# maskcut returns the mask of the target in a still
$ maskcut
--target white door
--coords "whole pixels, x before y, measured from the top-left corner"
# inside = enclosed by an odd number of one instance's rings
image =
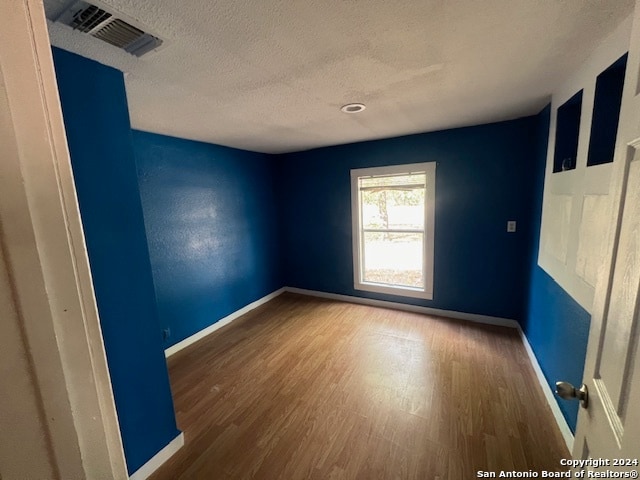
[[[636,1],[632,33],[612,182],[611,240],[604,263],[598,276],[583,380],[588,390],[588,405],[580,409],[573,451],[574,459],[603,459],[603,466],[587,465],[582,470],[603,472],[607,470],[629,472],[624,478],[637,478],[640,458],[640,353],[638,349],[640,329],[640,101],[638,80],[640,63],[640,0]],[[616,478],[605,473],[604,478]]]

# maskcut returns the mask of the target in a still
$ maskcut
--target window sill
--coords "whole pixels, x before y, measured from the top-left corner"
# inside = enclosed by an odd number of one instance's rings
[[[404,297],[418,298],[422,299],[433,300],[433,292],[430,290],[423,290],[409,287],[391,286],[381,284],[369,283],[357,283],[353,286],[355,290],[372,292]]]

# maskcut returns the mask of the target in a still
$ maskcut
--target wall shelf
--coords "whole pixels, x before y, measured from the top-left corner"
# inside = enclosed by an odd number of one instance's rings
[[[592,122],[591,128],[587,166],[599,165],[613,161],[614,152],[619,120],[627,61],[627,53],[597,76]]]
[[[554,154],[553,173],[576,169],[576,162],[581,115],[583,91],[581,90],[559,107],[557,113],[555,147]]]

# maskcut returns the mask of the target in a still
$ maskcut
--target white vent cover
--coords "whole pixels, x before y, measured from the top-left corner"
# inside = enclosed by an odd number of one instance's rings
[[[76,30],[93,36],[138,57],[158,48],[162,45],[163,40],[134,26],[100,7],[83,1],[79,1],[74,3],[55,20]]]

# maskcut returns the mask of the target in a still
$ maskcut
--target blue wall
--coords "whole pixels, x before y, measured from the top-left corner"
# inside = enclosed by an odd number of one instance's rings
[[[280,156],[278,164],[278,202],[282,225],[282,254],[285,282],[287,286],[422,305],[443,309],[519,319],[552,390],[559,379],[581,384],[591,316],[547,274],[537,264],[550,113],[548,106],[536,116],[508,122],[319,149]],[[356,291],[353,287],[350,192],[350,169],[437,160],[436,185],[436,224],[434,298],[430,301]],[[571,428],[575,431],[578,403],[559,401],[560,407]],[[517,234],[506,234],[506,220],[518,220]]]
[[[272,156],[130,130],[124,84],[121,72],[54,48],[54,56],[74,173],[129,471],[135,471],[177,435],[163,350],[283,285],[428,306],[435,308],[519,319],[550,384],[558,378],[580,384],[590,318],[536,263],[549,123],[549,108],[537,116],[506,122]],[[357,291],[353,287],[350,196],[350,169],[427,161],[437,161],[434,299],[430,301]],[[577,404],[561,402],[561,409],[574,429]],[[506,220],[518,220],[518,232],[506,233]],[[171,331],[163,345],[161,331]]]
[[[533,210],[531,225],[533,232],[530,251],[529,286],[527,302],[527,312],[522,327],[551,388],[555,390],[555,381],[560,380],[568,381],[575,385],[581,385],[590,323],[590,314],[586,311],[541,268],[537,264],[542,207],[545,170],[549,129],[550,107],[546,107],[538,116],[538,128],[536,141],[533,145],[536,157],[536,170],[531,180],[535,190],[535,196],[532,202]],[[578,408],[578,402],[557,401],[571,429],[575,432]]]
[[[272,156],[154,134],[134,131],[133,136],[143,207],[161,325],[171,333],[164,346],[168,347],[214,323],[223,317],[272,292],[283,286],[280,270],[278,239],[278,220],[275,205]]]
[[[82,57],[54,48],[54,60],[75,181],[105,346],[128,469],[131,474],[178,435],[156,309],[150,265],[137,180],[123,75],[118,71]]]
[[[282,216],[283,262],[286,286],[423,305],[443,309],[517,319],[523,319],[526,294],[531,226],[532,177],[534,169],[534,156],[530,146],[535,139],[537,118],[531,117],[513,121],[319,149],[279,156],[278,171],[279,208]],[[378,294],[354,290],[352,259],[352,232],[350,198],[350,169],[386,165],[424,162],[437,161],[436,190],[434,293],[432,301]],[[518,220],[518,232],[510,234],[506,232],[507,220]]]

